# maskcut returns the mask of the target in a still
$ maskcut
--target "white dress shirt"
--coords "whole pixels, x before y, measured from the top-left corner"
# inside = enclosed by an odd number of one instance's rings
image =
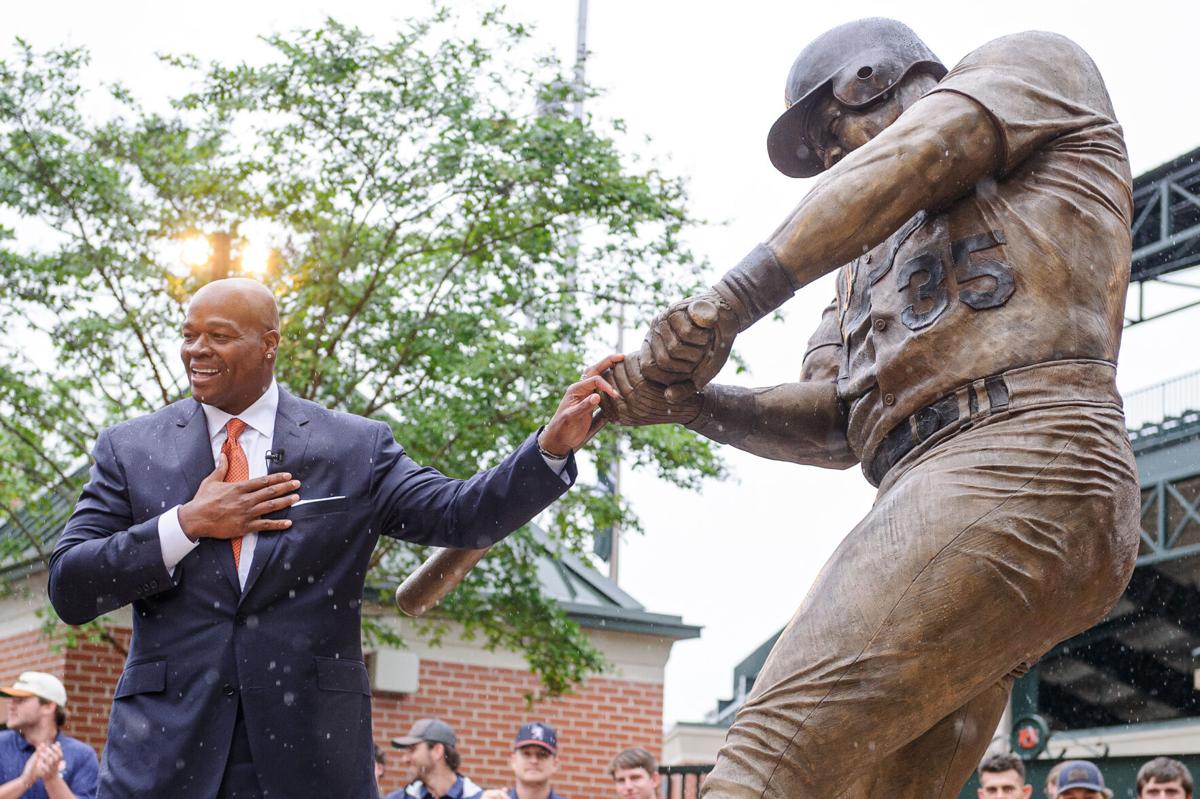
[[[200,403],[206,419],[214,463],[218,460],[227,436],[226,425],[231,418],[240,418],[246,425],[238,441],[246,454],[249,478],[261,477],[267,473],[265,456],[272,444],[279,397],[278,383],[273,379],[268,389],[257,401],[236,417],[214,406]],[[159,516],[158,531],[164,564],[172,577],[176,565],[198,545],[198,541],[191,541],[183,531],[178,519],[178,505]],[[244,589],[256,547],[257,533],[249,532],[243,537],[238,569],[239,584]],[[567,459],[550,457],[543,454],[543,458],[549,467],[565,481],[569,480],[563,473]]]
[[[273,379],[268,389],[254,404],[235,416],[213,406],[201,403],[201,407],[205,415],[214,463],[219,459],[220,452],[227,438],[226,425],[231,418],[239,418],[247,425],[239,437],[239,442],[246,456],[249,478],[261,477],[267,473],[266,454],[271,447],[280,390]],[[172,575],[176,565],[199,544],[186,537],[178,520],[178,505],[159,517],[158,530],[165,567]],[[238,568],[239,582],[244,589],[256,547],[257,533],[251,532],[243,536]]]

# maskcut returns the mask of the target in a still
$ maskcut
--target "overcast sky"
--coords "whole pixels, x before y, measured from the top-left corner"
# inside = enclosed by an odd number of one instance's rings
[[[782,107],[783,82],[794,57],[808,40],[831,26],[859,16],[886,15],[906,21],[950,67],[972,49],[997,36],[1034,28],[1071,36],[1091,54],[1105,77],[1126,136],[1135,175],[1200,145],[1200,114],[1195,105],[1195,32],[1200,24],[1200,3],[1141,2],[1111,6],[1080,2],[1015,2],[987,4],[953,2],[825,4],[752,0],[718,3],[672,0],[590,0],[588,78],[605,93],[588,106],[594,115],[625,118],[633,135],[627,140],[673,173],[689,177],[694,213],[717,223],[692,237],[693,248],[713,263],[713,279],[771,232],[809,187],[774,172],[765,154],[766,131]],[[675,491],[647,475],[626,475],[625,484],[648,533],[623,542],[621,585],[654,612],[674,613],[705,628],[701,639],[676,645],[667,670],[665,721],[698,720],[731,690],[731,668],[789,619],[827,555],[872,503],[873,492],[857,468],[839,473],[770,462],[727,450],[737,479],[691,494]],[[147,100],[171,88],[153,54],[179,51],[227,61],[262,57],[261,34],[319,23],[326,14],[386,35],[397,19],[426,11],[426,2],[276,1],[180,3],[79,1],[6,6],[2,30],[43,46],[67,43],[91,48],[95,78],[123,81]],[[787,307],[786,323],[761,323],[738,339],[736,347],[749,361],[751,374],[719,377],[720,381],[765,386],[796,379],[804,343],[832,292],[828,279],[801,292]],[[1200,368],[1200,347],[1194,346],[1198,310],[1127,330],[1118,379],[1124,392]],[[509,0],[511,16],[536,24],[538,43],[570,63],[575,49],[576,0]],[[642,331],[629,331],[630,349]]]

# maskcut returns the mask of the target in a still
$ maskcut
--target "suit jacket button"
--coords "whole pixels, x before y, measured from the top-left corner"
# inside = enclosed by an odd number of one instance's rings
[[[233,696],[235,693],[235,689],[232,684],[227,683],[222,686],[222,692],[227,696]]]
[[[892,406],[895,402],[895,396],[890,393],[886,393],[883,398],[884,405]]]

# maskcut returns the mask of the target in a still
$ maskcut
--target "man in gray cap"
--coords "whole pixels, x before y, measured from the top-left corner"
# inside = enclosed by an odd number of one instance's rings
[[[438,719],[419,719],[411,728],[406,736],[394,739],[392,743],[395,748],[409,750],[412,770],[417,779],[401,791],[391,794],[387,799],[479,799],[484,790],[468,778],[458,773],[461,758],[457,750],[457,738],[452,728],[446,723]]]
[[[32,797],[36,799],[94,799],[97,787],[98,761],[93,748],[59,731],[66,720],[65,707],[67,698],[64,686],[58,678],[48,673],[27,670],[10,686],[0,688],[0,694],[9,697],[7,713],[7,730],[0,731],[0,797]]]
[[[390,772],[401,777],[404,787],[387,795],[384,799],[401,799],[408,795],[407,791],[411,787],[423,785],[417,778],[412,762],[412,746],[399,743],[401,739],[397,738],[392,740],[393,753],[395,758],[389,768]],[[412,796],[419,796],[420,792],[419,787],[414,787]],[[382,784],[382,777],[379,782]]]

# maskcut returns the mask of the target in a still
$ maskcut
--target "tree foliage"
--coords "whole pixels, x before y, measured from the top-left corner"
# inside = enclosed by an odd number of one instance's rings
[[[695,282],[696,264],[680,237],[691,224],[683,183],[621,151],[621,123],[573,119],[563,111],[574,91],[552,61],[530,58],[528,30],[493,13],[474,21],[464,38],[462,20],[439,8],[384,40],[330,20],[317,29],[265,37],[270,56],[258,64],[203,64],[185,55],[162,60],[188,80],[188,90],[152,111],[122,85],[87,86],[87,53],[74,48],[37,52],[19,40],[0,70],[0,321],[10,334],[0,341],[0,511],[12,534],[0,545],[44,559],[53,540],[40,535],[27,501],[73,499],[91,442],[104,425],[161,407],[188,392],[177,355],[183,306],[209,272],[179,269],[177,244],[189,234],[225,232],[232,240],[234,273],[252,230],[275,250],[265,280],[278,297],[284,321],[278,378],[292,392],[334,408],[387,420],[412,457],[459,477],[496,462],[540,425],[589,358],[610,349],[619,313],[632,325]],[[537,589],[536,559],[545,548],[580,548],[594,530],[637,520],[606,493],[581,484],[544,516],[549,544],[523,533],[497,548],[445,605],[446,614],[487,645],[522,650],[550,693],[559,693],[603,664],[584,636]],[[626,457],[688,488],[722,469],[708,445],[676,427],[621,432]],[[371,585],[392,585],[423,558],[420,549],[385,539],[377,551]],[[589,450],[599,471],[609,469],[619,434],[609,428]],[[423,632],[436,638],[442,630],[435,620]]]

